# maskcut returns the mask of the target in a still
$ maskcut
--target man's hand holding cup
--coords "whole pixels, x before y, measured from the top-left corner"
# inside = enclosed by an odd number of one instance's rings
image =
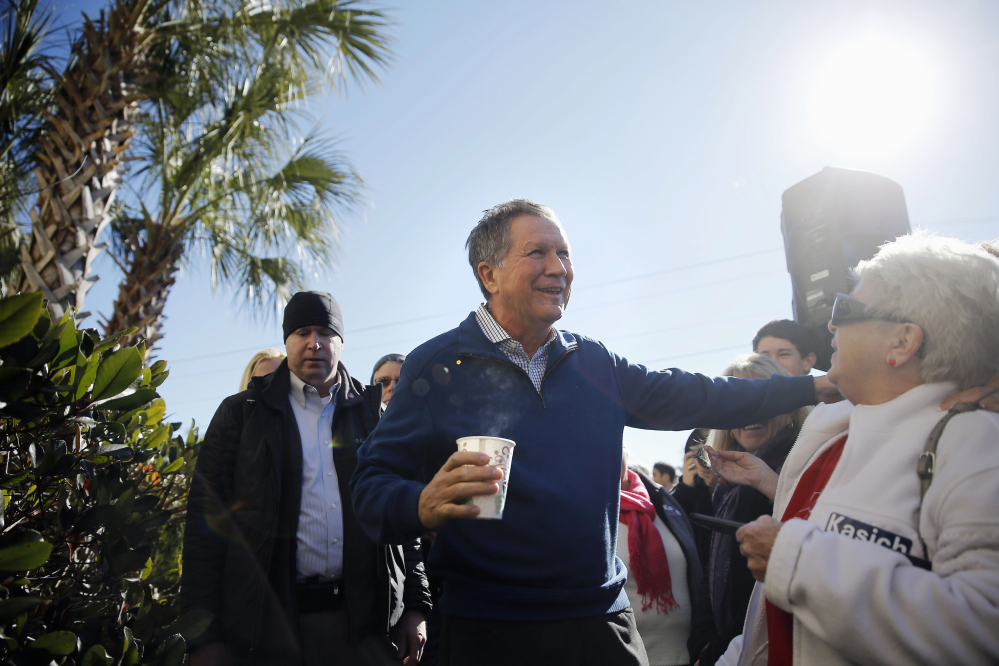
[[[503,472],[500,467],[490,466],[491,457],[485,453],[470,451],[458,451],[451,455],[420,495],[418,512],[420,521],[426,528],[434,530],[439,528],[448,520],[454,518],[476,518],[481,509],[473,503],[463,504],[460,503],[476,495],[491,495],[499,492]]]

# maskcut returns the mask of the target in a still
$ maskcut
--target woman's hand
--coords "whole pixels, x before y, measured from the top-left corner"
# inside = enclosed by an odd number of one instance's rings
[[[730,483],[749,486],[764,494],[772,503],[775,497],[778,475],[768,465],[754,455],[745,452],[717,451],[707,445],[705,448],[710,456],[712,468],[720,476]]]
[[[694,480],[698,472],[698,467],[694,458],[696,451],[691,451],[684,455],[683,466],[683,473],[681,479],[682,483],[690,488],[694,487]]]
[[[760,582],[765,582],[769,559],[776,539],[783,524],[768,516],[760,516],[757,520],[743,526],[736,533],[736,538],[740,545],[740,552],[748,559],[748,567],[756,580]]]

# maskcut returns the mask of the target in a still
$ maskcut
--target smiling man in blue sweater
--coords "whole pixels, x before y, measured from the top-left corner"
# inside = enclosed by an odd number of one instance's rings
[[[487,211],[468,238],[469,260],[486,301],[456,328],[425,343],[408,356],[389,408],[358,454],[358,466],[351,483],[355,514],[370,537],[380,542],[404,543],[431,529],[439,531],[429,557],[429,571],[444,577],[441,666],[541,665],[560,666],[648,664],[624,588],[627,571],[615,554],[620,491],[620,464],[624,426],[671,431],[702,427],[729,429],[760,422],[817,401],[814,378],[774,376],[771,380],[715,379],[676,370],[653,371],[617,356],[598,341],[553,328],[568,304],[573,274],[569,243],[553,210],[527,200],[512,200]],[[497,492],[501,471],[487,466],[486,454],[457,451],[456,438],[488,434],[516,441],[502,520],[475,520],[479,508],[458,503],[471,496]]]

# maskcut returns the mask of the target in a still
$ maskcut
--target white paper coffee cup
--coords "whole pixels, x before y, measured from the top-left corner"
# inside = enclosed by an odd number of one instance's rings
[[[464,504],[473,503],[481,509],[477,518],[484,519],[502,519],[511,469],[513,451],[516,444],[511,440],[502,438],[485,436],[470,436],[457,439],[458,450],[484,453],[490,456],[489,466],[502,468],[503,476],[499,483],[499,492],[492,495],[479,495],[467,499]]]

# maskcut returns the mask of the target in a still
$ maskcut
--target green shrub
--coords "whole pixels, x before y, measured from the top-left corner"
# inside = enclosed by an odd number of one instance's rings
[[[52,322],[39,294],[20,294],[0,301],[0,531],[0,660],[16,666],[54,663],[94,666],[174,665],[184,663],[187,640],[201,633],[211,619],[204,612],[177,618],[180,547],[189,475],[193,472],[197,453],[197,432],[193,425],[186,439],[176,434],[181,424],[164,422],[166,407],[155,391],[169,375],[164,360],[144,368],[144,345],[121,348],[116,341],[133,330],[102,340],[95,329],[78,330],[70,314]]]

